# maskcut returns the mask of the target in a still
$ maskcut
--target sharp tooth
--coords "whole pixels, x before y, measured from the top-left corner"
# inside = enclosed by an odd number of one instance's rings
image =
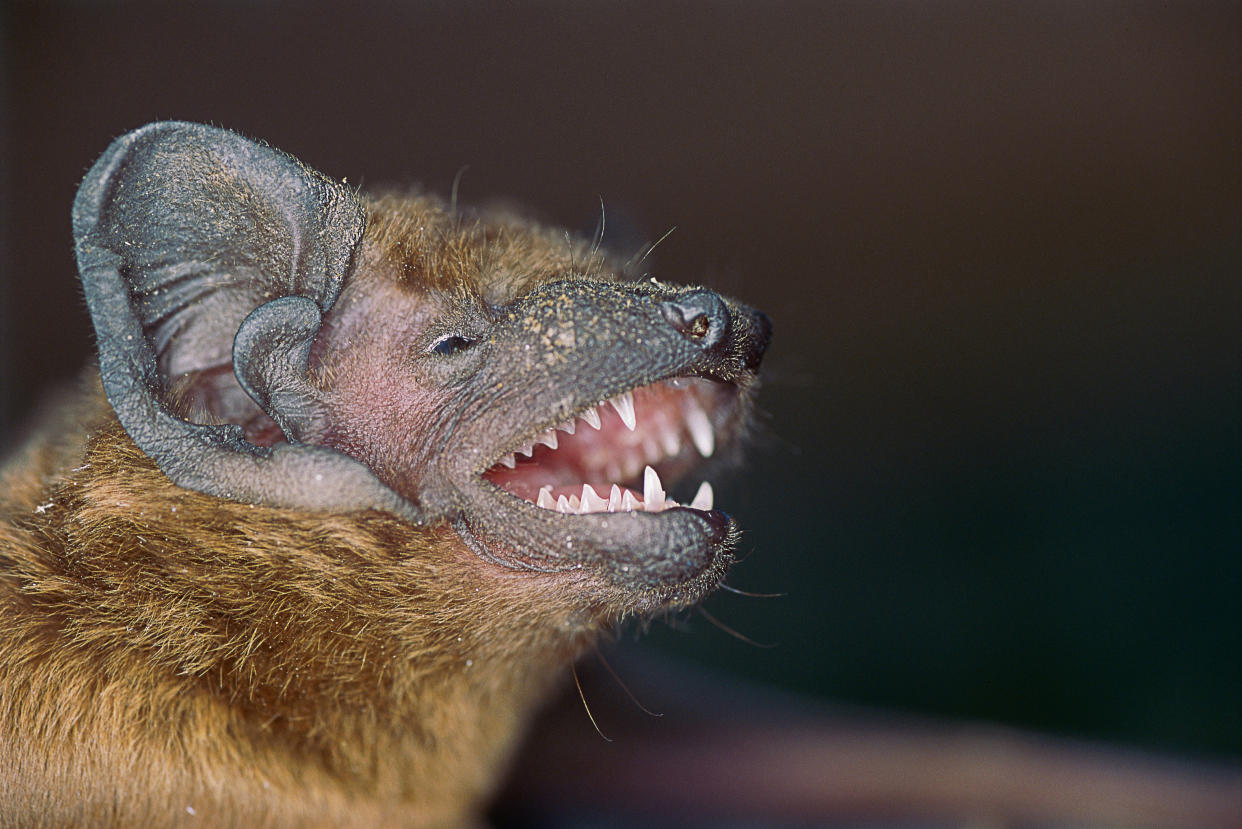
[[[558,445],[558,441],[555,430],[549,430],[535,439],[535,443],[546,445],[551,449],[556,449]]]
[[[677,433],[671,429],[665,429],[660,436],[661,445],[666,455],[670,457],[678,455],[681,450],[681,441]]]
[[[643,506],[642,502],[635,499],[630,490],[626,489],[623,494],[621,500],[621,510],[628,512],[641,510]]]
[[[657,462],[663,459],[664,454],[660,446],[653,437],[648,437],[643,440],[642,445],[645,460],[649,463]]]
[[[573,511],[566,496],[561,494],[557,499],[556,504],[556,511],[563,513],[568,513]]]
[[[602,512],[608,510],[608,502],[598,495],[590,485],[584,484],[582,490],[581,498],[582,512]]]
[[[595,407],[582,413],[580,416],[583,420],[593,428],[597,430],[601,429],[601,419],[598,411]]]
[[[572,495],[568,497],[568,499],[570,510],[576,513],[580,512],[581,502],[577,495]]]
[[[511,469],[516,467],[516,459],[513,454],[509,454],[500,459],[499,463]]]
[[[634,409],[633,396],[630,391],[612,398],[608,401],[616,411],[626,426],[631,432],[636,428],[636,418]]]
[[[704,457],[710,457],[714,451],[714,432],[710,420],[697,401],[692,397],[687,397],[684,409],[686,425],[689,431],[693,442],[700,454]]]
[[[521,454],[530,457],[533,452],[533,444],[526,444],[525,446],[521,447],[517,450],[515,454]]]
[[[575,434],[576,428],[576,421],[572,418],[560,424],[556,428],[571,435]]]
[[[643,498],[646,510],[654,512],[664,509],[665,494],[657,473],[651,466],[646,466],[644,473],[644,493]]]
[[[622,477],[628,480],[636,476],[642,468],[644,464],[642,458],[635,454],[631,454],[624,459],[622,467]]]
[[[552,510],[556,509],[556,501],[551,497],[551,486],[546,486],[540,489],[537,501],[537,505],[543,508]]]
[[[690,505],[691,508],[699,510],[711,510],[713,507],[713,491],[710,483],[704,481],[699,488]]]
[[[616,512],[621,508],[622,498],[621,488],[616,484],[613,484],[610,491],[608,503],[608,512]]]

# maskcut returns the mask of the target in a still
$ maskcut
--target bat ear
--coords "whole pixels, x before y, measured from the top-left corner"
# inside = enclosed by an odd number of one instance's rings
[[[103,388],[121,423],[136,443],[177,485],[237,501],[324,510],[385,509],[417,521],[415,508],[376,479],[367,467],[335,451],[297,443],[316,407],[307,365],[310,347],[350,268],[365,227],[365,215],[353,191],[280,151],[220,128],[179,122],[150,124],[116,139],[85,177],[74,202],[73,225],[80,276],[97,335]],[[172,413],[166,397],[173,381],[192,377],[203,383],[198,395],[213,402],[212,418],[233,423],[195,424]],[[248,442],[240,423],[265,413],[290,439],[271,448]]]

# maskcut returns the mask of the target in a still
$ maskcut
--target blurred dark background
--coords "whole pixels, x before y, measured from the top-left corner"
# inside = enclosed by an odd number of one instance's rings
[[[462,201],[508,196],[589,234],[604,198],[615,243],[635,247],[677,226],[650,261],[656,276],[716,286],[768,311],[777,326],[762,398],[764,424],[745,471],[717,492],[748,530],[731,585],[784,598],[712,597],[710,614],[771,648],[750,647],[693,614],[653,625],[643,647],[814,697],[948,717],[994,721],[1194,756],[1237,757],[1242,748],[1242,7],[1237,3],[448,3],[164,3],[56,2],[3,4],[3,149],[0,173],[0,424],[7,435],[45,389],[76,374],[91,352],[89,328],[73,265],[68,213],[78,180],[114,136],[156,118],[210,121],[267,140],[331,175],[366,185],[418,182],[445,194],[463,166]]]

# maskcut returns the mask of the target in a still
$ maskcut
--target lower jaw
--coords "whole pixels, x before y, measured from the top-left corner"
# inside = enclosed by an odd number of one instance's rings
[[[587,515],[564,515],[535,507],[497,489],[481,494],[479,500],[487,504],[488,520],[480,521],[467,515],[453,526],[479,558],[507,569],[542,574],[575,572],[593,582],[603,583],[607,596],[630,604],[640,599],[648,609],[693,603],[716,586],[732,562],[732,552],[739,534],[733,521],[723,512],[675,509],[661,513],[598,513]],[[587,596],[567,595],[565,600],[574,602]]]

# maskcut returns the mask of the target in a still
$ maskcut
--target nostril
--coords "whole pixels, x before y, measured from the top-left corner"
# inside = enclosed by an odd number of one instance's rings
[[[683,334],[693,339],[700,339],[710,331],[710,323],[705,313],[701,310],[690,308],[671,302],[663,302],[662,309],[666,320],[676,329]]]
[[[663,315],[672,327],[691,340],[705,347],[710,347],[718,343],[727,332],[729,317],[727,308],[722,300],[713,291],[699,290],[682,295],[673,300],[666,301],[661,304]]]

